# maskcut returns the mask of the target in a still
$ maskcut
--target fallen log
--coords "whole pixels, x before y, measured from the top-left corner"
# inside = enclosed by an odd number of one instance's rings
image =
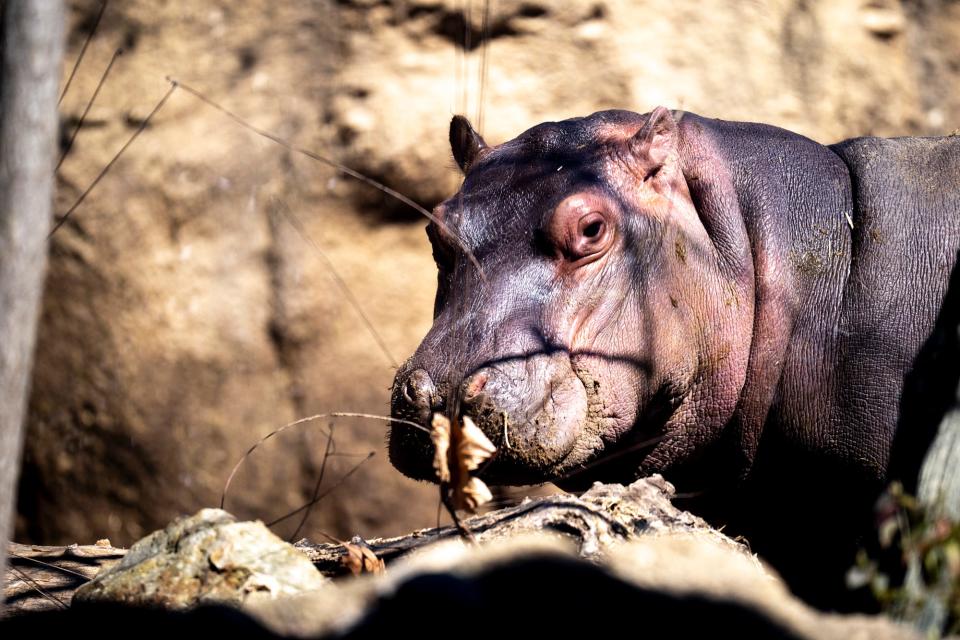
[[[480,545],[528,533],[551,533],[573,541],[581,557],[597,561],[611,545],[652,534],[691,533],[708,536],[738,552],[748,553],[746,547],[711,528],[702,519],[672,506],[673,487],[657,475],[636,482],[629,486],[597,484],[580,497],[563,494],[530,499],[518,505],[478,515],[462,521]],[[94,578],[101,570],[111,568],[126,555],[127,550],[111,546],[107,540],[94,545],[75,545],[60,547],[12,544],[7,548],[12,562],[3,587],[8,606],[7,615],[68,608],[76,590]],[[455,526],[419,530],[399,537],[365,540],[354,538],[349,544],[315,543],[305,539],[294,545],[327,577],[339,577],[351,573],[350,546],[367,548],[388,565],[399,559],[436,542],[458,538],[462,534]]]
[[[102,568],[112,566],[127,554],[125,549],[113,547],[105,540],[93,545],[45,546],[10,543],[7,548],[8,564],[3,593],[6,603],[5,616],[69,607],[75,590],[95,576]]]

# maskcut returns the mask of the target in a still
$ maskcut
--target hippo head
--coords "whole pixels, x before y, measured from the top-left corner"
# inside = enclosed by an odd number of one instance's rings
[[[427,229],[439,273],[433,325],[420,346],[396,375],[392,395],[392,417],[429,425],[433,412],[470,416],[500,450],[482,477],[494,484],[528,484],[553,480],[574,487],[595,479],[625,480],[682,463],[718,437],[734,409],[745,374],[752,320],[751,268],[727,268],[744,256],[726,256],[713,236],[725,232],[720,223],[700,218],[693,176],[685,175],[682,119],[661,107],[646,116],[619,110],[537,126],[501,146],[489,147],[462,116],[453,118],[450,135],[454,156],[465,175],[460,191],[437,207]],[[390,459],[406,476],[433,480],[431,442],[426,433],[395,421],[389,437]]]

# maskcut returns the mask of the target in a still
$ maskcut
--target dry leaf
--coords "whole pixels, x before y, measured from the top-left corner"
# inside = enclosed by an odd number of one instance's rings
[[[453,501],[456,508],[464,509],[475,512],[478,507],[490,501],[493,497],[487,485],[479,478],[471,477],[463,486],[454,489]]]
[[[464,471],[474,471],[496,452],[496,448],[487,437],[475,424],[469,416],[463,416],[460,433],[457,439],[457,461]]]
[[[454,509],[464,509],[473,512],[481,505],[492,499],[492,494],[484,482],[478,478],[472,477],[471,472],[476,470],[496,452],[496,448],[468,415],[452,425],[450,420],[438,413],[433,416],[431,435],[435,450],[434,457],[434,467],[441,482],[450,484],[452,491],[452,500]]]
[[[367,545],[350,543],[346,542],[342,544],[347,553],[340,558],[341,563],[349,569],[353,575],[357,576],[363,573],[381,574],[385,572],[385,564]]]
[[[448,461],[451,425],[449,419],[441,413],[434,413],[431,426],[431,438],[435,449],[433,466],[440,482],[445,483],[450,482],[450,468]]]

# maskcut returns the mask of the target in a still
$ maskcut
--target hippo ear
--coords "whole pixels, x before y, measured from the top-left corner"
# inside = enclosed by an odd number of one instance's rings
[[[453,117],[450,127],[449,137],[454,157],[461,170],[466,174],[481,152],[489,147],[465,117],[458,115]]]
[[[649,114],[645,123],[640,129],[629,141],[629,148],[634,159],[638,161],[646,179],[654,177],[667,162],[671,156],[676,153],[678,136],[678,127],[670,111],[664,107],[659,106]]]

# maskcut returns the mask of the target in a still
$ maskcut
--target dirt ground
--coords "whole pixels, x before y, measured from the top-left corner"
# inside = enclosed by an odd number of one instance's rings
[[[394,367],[409,355],[429,328],[436,277],[420,216],[377,191],[252,133],[180,88],[53,238],[30,409],[16,538],[57,545],[106,537],[124,546],[181,513],[216,504],[233,464],[256,439],[297,418],[334,410],[386,414]],[[960,127],[960,1],[808,0],[727,3],[709,8],[694,0],[522,2],[484,2],[422,1],[207,2],[130,0],[111,4],[61,107],[66,139],[116,48],[124,48],[58,174],[57,212],[66,211],[164,96],[172,75],[263,129],[371,175],[428,207],[455,190],[458,178],[445,141],[451,114],[466,112],[490,143],[503,142],[536,123],[614,107],[646,112],[660,104],[708,116],[769,122],[827,142],[858,135],[946,134]],[[334,428],[336,451],[324,474],[327,489],[369,452],[377,454],[320,504],[300,535],[383,536],[433,524],[437,517],[436,491],[401,477],[386,461],[383,422],[339,419]],[[271,520],[301,505],[312,494],[325,449],[328,420],[272,438],[247,461],[225,505],[239,517]],[[72,1],[65,80],[100,7],[99,0]],[[382,352],[330,273],[329,258],[390,350]],[[315,249],[288,221],[300,220]],[[296,518],[277,529],[282,536],[294,533]],[[491,39],[480,47],[485,22]]]

